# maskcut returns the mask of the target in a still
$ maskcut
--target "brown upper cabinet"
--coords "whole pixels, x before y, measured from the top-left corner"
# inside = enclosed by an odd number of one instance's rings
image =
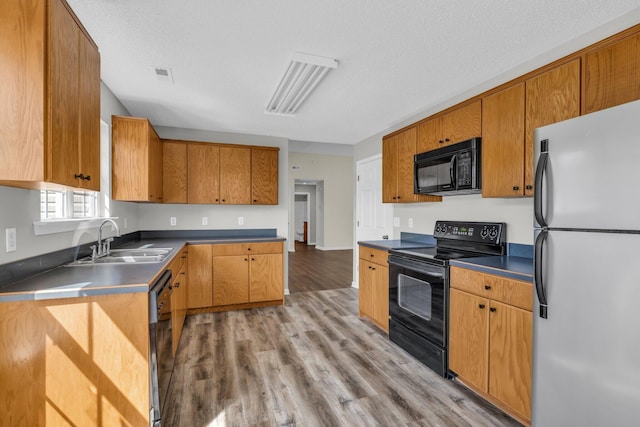
[[[414,157],[417,152],[416,140],[417,138],[417,127],[412,127],[402,132],[394,135],[383,140],[382,144],[383,154],[383,203],[409,203],[427,201],[441,201],[441,196],[427,196],[414,194]]]
[[[258,205],[278,205],[278,150],[264,148],[266,149],[252,148],[251,153],[251,203]]]
[[[163,140],[163,165],[164,203],[213,204],[235,204],[278,205],[278,147],[232,146],[224,144],[173,140]]]
[[[0,50],[4,58],[0,73],[3,101],[0,105],[0,115],[4,122],[0,129],[0,184],[28,188],[44,188],[62,186],[99,191],[100,186],[100,57],[97,47],[70,8],[64,0],[37,1],[9,0],[3,2],[3,12],[0,16]]]
[[[476,137],[481,136],[481,100],[477,101],[442,115],[418,124],[418,135],[417,152],[420,153],[432,150]]]
[[[635,100],[640,99],[640,34],[634,34],[615,43],[586,54],[585,59],[584,81],[585,85],[583,114],[586,114]]]
[[[535,128],[578,116],[580,112],[580,58],[551,69],[541,74],[489,96],[483,99],[483,197],[516,197],[533,195],[534,175],[534,132]]]
[[[179,141],[168,141],[162,140],[163,164],[163,203],[187,203],[187,144]]]
[[[147,119],[134,117],[112,116],[112,200],[162,202],[163,182],[163,147],[157,134]]]

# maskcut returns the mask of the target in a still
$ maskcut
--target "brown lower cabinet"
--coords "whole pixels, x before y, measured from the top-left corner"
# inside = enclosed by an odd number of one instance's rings
[[[188,250],[185,246],[174,259],[169,267],[172,273],[172,278],[171,283],[173,288],[171,295],[172,337],[172,342],[174,355],[176,354],[187,312],[188,304],[187,261]]]
[[[15,426],[52,426],[65,425],[88,426],[149,426],[149,298],[146,292],[129,294],[117,294],[58,299],[5,302],[0,304],[0,425]]]
[[[205,309],[210,308],[216,311],[265,305],[284,304],[284,273],[283,256],[284,246],[283,242],[261,242],[257,243],[199,245],[190,245],[189,250],[189,309]]]
[[[388,252],[384,250],[376,249],[360,245],[359,250],[359,313],[360,317],[364,316],[368,318],[388,333],[389,327],[389,285],[388,277],[389,273],[388,264]]]
[[[530,422],[531,408],[532,328],[532,313],[533,295],[531,283],[478,272],[457,267],[451,267],[450,286],[450,324],[449,347],[449,368],[458,375],[459,380],[507,412],[526,424]]]

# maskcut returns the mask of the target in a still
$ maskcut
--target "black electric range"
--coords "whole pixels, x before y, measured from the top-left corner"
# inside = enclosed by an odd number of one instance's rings
[[[504,255],[506,251],[506,223],[499,223],[447,221],[436,221],[434,236],[437,242],[435,246],[411,249],[389,251],[389,338],[423,363],[444,377],[448,376],[448,361],[449,265],[450,260],[490,255]]]

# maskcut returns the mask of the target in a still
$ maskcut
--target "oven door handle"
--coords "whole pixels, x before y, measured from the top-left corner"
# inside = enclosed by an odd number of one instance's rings
[[[390,266],[392,265],[400,267],[439,279],[445,278],[446,271],[445,267],[438,266],[425,264],[424,262],[416,261],[393,255],[389,255],[388,261]]]

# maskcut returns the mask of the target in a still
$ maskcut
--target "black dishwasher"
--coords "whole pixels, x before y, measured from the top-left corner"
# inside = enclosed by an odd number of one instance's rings
[[[167,393],[173,370],[174,361],[172,342],[171,295],[172,290],[171,281],[171,271],[167,269],[151,288],[149,294],[150,370],[151,399],[152,409],[151,414],[154,427],[158,427],[162,425],[161,419],[163,415]]]

